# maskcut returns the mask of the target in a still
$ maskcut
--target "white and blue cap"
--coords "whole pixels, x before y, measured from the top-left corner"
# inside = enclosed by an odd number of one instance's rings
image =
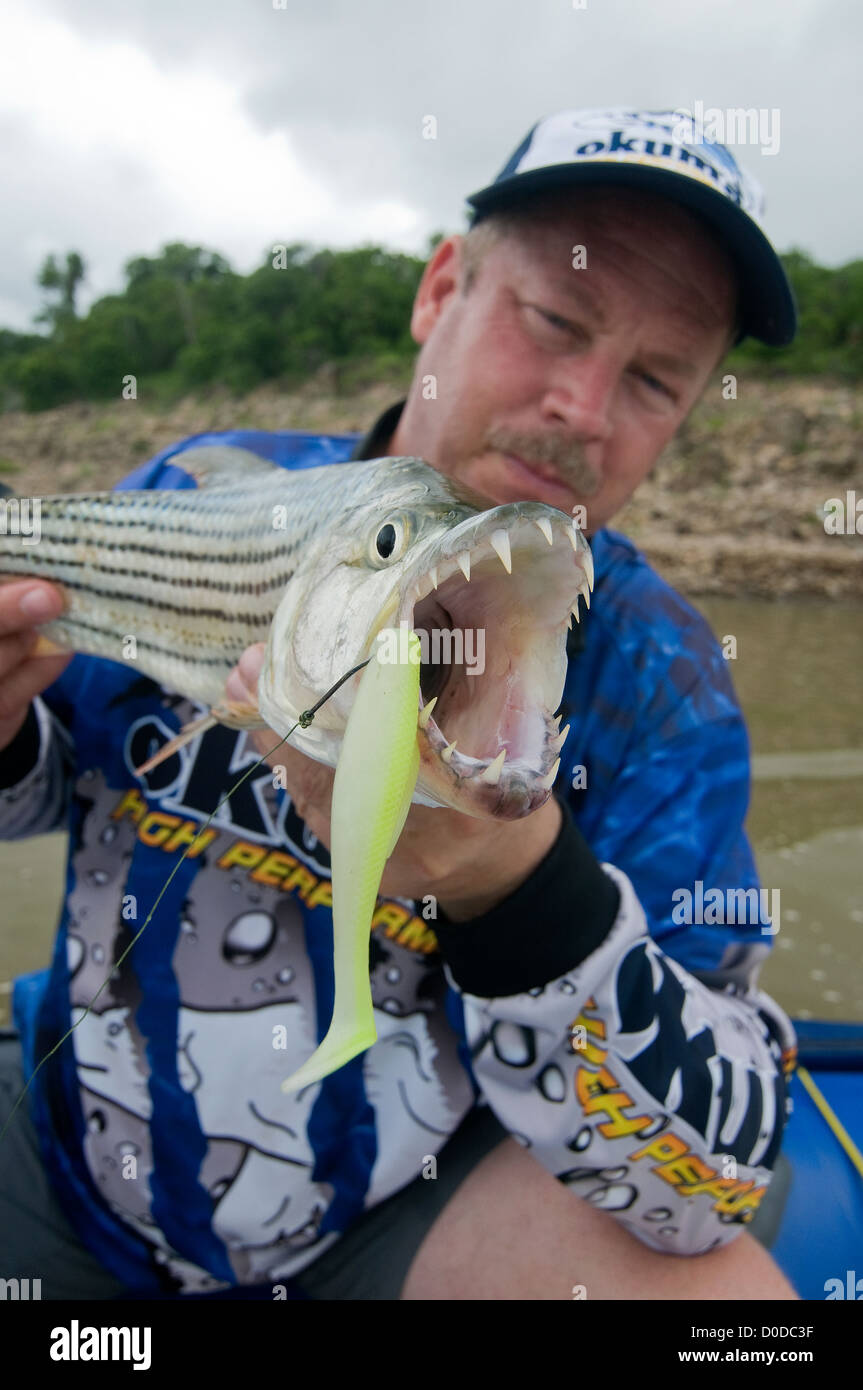
[[[474,210],[472,226],[493,210],[517,203],[537,192],[565,187],[602,184],[640,188],[662,195],[694,212],[712,228],[733,259],[739,276],[741,324],[738,341],[748,335],[774,347],[791,343],[797,324],[794,298],[779,257],[759,225],[765,205],[762,190],[724,145],[706,139],[694,120],[681,110],[652,112],[621,109],[561,111],[538,122],[511,156],[492,184],[466,199]]]

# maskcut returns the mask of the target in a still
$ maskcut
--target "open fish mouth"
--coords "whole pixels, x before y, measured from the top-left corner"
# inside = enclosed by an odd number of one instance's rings
[[[513,819],[529,814],[549,798],[568,729],[561,730],[554,712],[560,704],[566,673],[566,632],[573,618],[577,621],[580,594],[588,605],[594,570],[588,544],[566,515],[540,503],[507,504],[463,522],[444,537],[411,575],[401,597],[397,620],[419,634],[423,648],[419,715],[420,767],[418,789],[444,804],[473,815]]]

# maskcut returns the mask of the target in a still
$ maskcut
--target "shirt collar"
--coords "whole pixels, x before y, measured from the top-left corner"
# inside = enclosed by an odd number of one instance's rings
[[[397,426],[406,402],[406,398],[385,409],[367,433],[357,444],[351,457],[352,461],[362,461],[387,456],[389,442]]]

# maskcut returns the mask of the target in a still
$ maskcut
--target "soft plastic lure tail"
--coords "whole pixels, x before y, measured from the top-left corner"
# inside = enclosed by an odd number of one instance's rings
[[[412,632],[408,636],[406,660],[392,661],[393,650],[404,656],[403,633],[394,633],[395,642],[380,641],[378,650],[364,670],[346,728],[335,775],[331,815],[331,843],[335,992],[333,1015],[327,1034],[311,1057],[281,1085],[285,1093],[313,1083],[335,1071],[376,1041],[369,977],[369,931],[383,871],[405,824],[419,770],[417,726],[421,656],[419,638]]]

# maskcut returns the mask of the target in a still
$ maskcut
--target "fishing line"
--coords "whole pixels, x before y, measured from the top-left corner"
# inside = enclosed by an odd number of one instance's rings
[[[369,664],[369,658],[350,669],[309,709],[302,712],[293,726],[277,743],[246,770],[208,816],[191,842],[184,850],[162,887],[145,921],[118,958],[81,1015],[39,1062],[21,1091],[0,1131],[0,1142],[40,1069],[57,1051],[89,1014],[101,994],[140,938],[152,919],[163,897],[186,858],[208,829],[214,817],[243,783],[291,737],[298,727],[305,729],[309,727],[318,711],[352,676]]]

